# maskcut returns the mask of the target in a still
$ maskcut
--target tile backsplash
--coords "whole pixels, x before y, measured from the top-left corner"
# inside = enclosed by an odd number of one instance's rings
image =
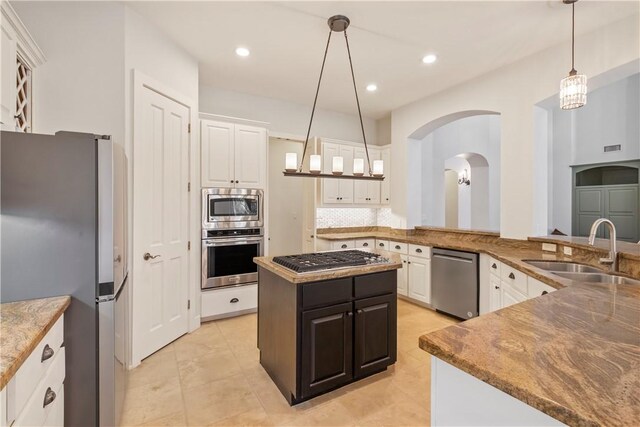
[[[379,226],[400,227],[400,223],[401,219],[393,213],[390,208],[318,208],[316,211],[316,228],[323,228],[352,227],[375,226]]]

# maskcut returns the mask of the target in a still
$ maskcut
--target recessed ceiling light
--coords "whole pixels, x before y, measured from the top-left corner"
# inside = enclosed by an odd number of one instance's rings
[[[241,57],[246,57],[250,55],[250,53],[249,49],[242,47],[238,47],[235,51],[236,54]]]
[[[437,61],[437,56],[434,54],[429,54],[425,56],[424,56],[422,60],[423,63],[427,64],[431,64]]]
[[[366,90],[370,92],[373,92],[377,90],[377,85],[372,83],[366,86]]]

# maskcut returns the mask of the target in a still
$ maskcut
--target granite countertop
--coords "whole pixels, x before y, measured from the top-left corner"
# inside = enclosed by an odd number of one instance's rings
[[[69,305],[71,300],[70,296],[61,296],[0,304],[0,389],[3,389],[42,339],[60,317]]]
[[[574,284],[567,288],[502,309],[420,337],[419,344],[422,349],[562,422],[571,425],[589,426],[640,425],[640,304],[640,287],[636,286]]]
[[[268,270],[278,275],[292,283],[297,284],[327,280],[386,271],[394,270],[402,268],[402,262],[398,254],[377,250],[368,250],[383,256],[389,260],[389,263],[375,264],[330,270],[306,272],[307,273],[297,273],[273,262],[273,257],[258,257],[254,258],[254,262],[259,266]]]
[[[577,257],[566,257],[557,252],[546,252],[531,243],[550,240],[543,237],[526,242],[507,239],[491,240],[491,235],[465,235],[458,233],[420,233],[374,230],[357,232],[325,233],[317,237],[338,240],[372,237],[422,245],[485,253],[559,290],[420,337],[419,344],[422,349],[568,425],[640,425],[640,297],[640,287],[631,285],[575,284],[529,264],[525,260],[571,261],[594,264],[592,255],[591,261]],[[585,245],[580,239],[565,237],[556,242],[572,242],[578,247]],[[633,262],[635,248],[630,245],[628,254]]]

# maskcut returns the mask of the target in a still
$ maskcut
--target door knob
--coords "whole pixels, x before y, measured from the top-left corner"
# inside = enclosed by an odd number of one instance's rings
[[[146,261],[160,257],[160,255],[152,255],[148,252],[147,252],[143,255],[143,259]]]

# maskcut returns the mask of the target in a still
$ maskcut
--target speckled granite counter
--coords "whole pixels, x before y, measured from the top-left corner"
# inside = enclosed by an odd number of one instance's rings
[[[71,300],[69,296],[54,297],[0,304],[0,389],[4,388],[32,351],[60,317],[69,305]]]
[[[379,254],[389,259],[390,263],[383,263],[331,270],[315,271],[304,273],[297,273],[273,262],[273,257],[258,257],[254,258],[254,262],[259,266],[264,268],[276,274],[290,282],[296,284],[313,282],[373,273],[399,269],[403,267],[399,255],[383,251],[371,251]]]
[[[564,289],[505,308],[420,337],[419,346],[431,354],[568,425],[640,426],[640,286],[573,285]]]

